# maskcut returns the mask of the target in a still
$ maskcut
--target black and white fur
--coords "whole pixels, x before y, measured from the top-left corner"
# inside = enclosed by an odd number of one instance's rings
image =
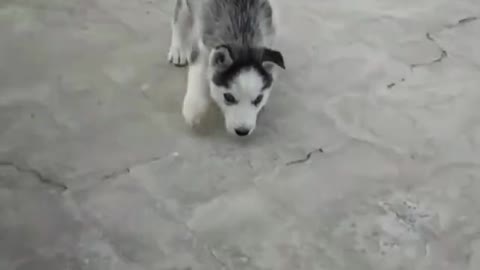
[[[212,100],[218,105],[224,115],[226,128],[229,133],[241,136],[250,135],[256,126],[257,114],[268,100],[275,77],[277,67],[285,68],[283,57],[280,52],[272,49],[275,35],[275,22],[273,9],[269,0],[176,0],[172,26],[172,34],[171,45],[168,57],[169,61],[178,66],[189,65],[187,89],[184,99],[182,113],[187,123],[191,126],[198,125],[210,106]]]

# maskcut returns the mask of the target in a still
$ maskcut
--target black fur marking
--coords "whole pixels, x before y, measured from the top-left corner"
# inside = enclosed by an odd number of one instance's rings
[[[217,47],[215,52],[214,55],[212,64],[218,69],[216,70],[224,70],[229,67],[232,63],[232,53],[231,49],[227,46],[223,45]]]
[[[238,103],[238,102],[234,96],[232,94],[228,93],[224,93],[224,99],[226,104],[229,105],[234,105]]]
[[[253,102],[252,100],[252,104],[255,106],[258,106],[262,101],[263,100],[263,96],[261,93]]]
[[[219,70],[215,71],[212,81],[217,85],[223,87],[228,88],[232,82],[239,74],[242,71],[250,69],[254,69],[262,78],[264,84],[261,90],[264,90],[270,87],[273,81],[272,75],[263,67],[263,63],[264,53],[266,49],[237,47],[235,46],[221,45],[221,47],[227,48],[233,61],[231,65],[224,69]]]
[[[261,59],[265,62],[272,62],[279,66],[283,69],[285,69],[285,66],[283,56],[280,52],[273,50],[267,48],[267,49],[264,50],[263,59]]]

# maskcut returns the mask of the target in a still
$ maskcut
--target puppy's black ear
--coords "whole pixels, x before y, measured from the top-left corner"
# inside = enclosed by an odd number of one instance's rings
[[[224,70],[231,66],[233,62],[233,58],[231,50],[229,46],[227,45],[220,45],[215,48],[211,54],[210,61],[210,65],[219,70]]]
[[[284,62],[283,55],[278,51],[266,48],[265,47],[262,60],[263,66],[269,70],[273,69],[273,64],[274,64],[282,68],[282,69],[286,69]]]

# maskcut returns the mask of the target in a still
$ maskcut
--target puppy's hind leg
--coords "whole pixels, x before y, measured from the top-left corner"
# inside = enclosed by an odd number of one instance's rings
[[[173,18],[171,24],[171,42],[170,49],[168,55],[168,61],[173,64],[177,66],[184,66],[188,64],[188,60],[192,49],[192,38],[193,20],[192,11],[190,5],[189,0],[176,0]]]

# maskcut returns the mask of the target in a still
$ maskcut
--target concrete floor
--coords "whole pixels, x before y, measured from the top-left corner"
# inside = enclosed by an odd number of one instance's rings
[[[214,269],[291,270],[480,270],[480,116],[476,108],[480,101],[480,2],[476,0],[279,0],[283,26],[279,45],[284,53],[288,70],[283,72],[254,136],[242,141],[227,135],[217,114],[213,113],[203,130],[193,132],[184,125],[180,109],[186,82],[185,69],[174,68],[166,62],[172,2],[164,0],[0,0],[0,270],[210,270]]]

